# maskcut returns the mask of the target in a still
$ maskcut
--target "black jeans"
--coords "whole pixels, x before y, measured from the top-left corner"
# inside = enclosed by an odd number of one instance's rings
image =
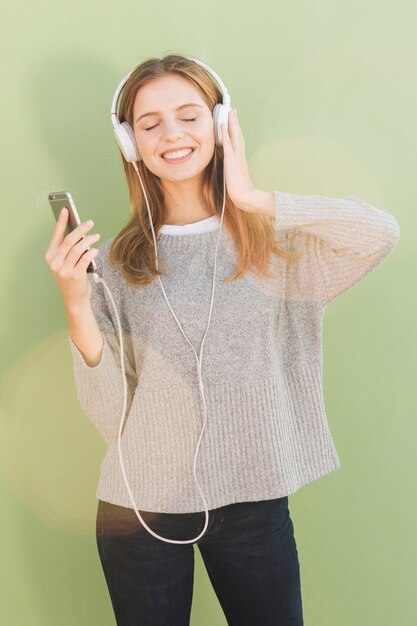
[[[153,537],[143,526],[133,509],[118,506],[98,500],[96,535],[98,549],[116,620],[118,626],[189,626],[192,600],[194,567],[194,545],[198,546],[211,582],[229,625],[236,626],[303,626],[303,620],[299,562],[292,522],[288,508],[288,496],[256,502],[240,502],[209,510],[209,524],[204,535],[196,542],[188,544],[169,544]],[[201,532],[205,521],[205,512],[175,514],[139,512],[150,529],[165,538],[181,540],[193,539]]]

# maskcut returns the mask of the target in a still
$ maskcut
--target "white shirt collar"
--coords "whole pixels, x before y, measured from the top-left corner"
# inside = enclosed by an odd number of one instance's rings
[[[159,233],[164,233],[166,234],[177,235],[199,233],[209,232],[215,230],[217,230],[220,226],[220,218],[216,215],[214,215],[209,217],[191,224],[179,225],[175,225],[165,224],[160,227]]]

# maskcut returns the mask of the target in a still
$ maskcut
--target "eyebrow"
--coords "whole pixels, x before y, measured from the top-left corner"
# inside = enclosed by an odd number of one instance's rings
[[[176,111],[180,110],[184,108],[193,106],[203,108],[202,105],[200,105],[196,103],[186,103],[179,106],[175,109]],[[157,115],[161,113],[157,111],[153,111],[155,112],[148,112],[142,115],[138,118],[137,119],[135,123],[139,122],[141,119],[147,116]]]

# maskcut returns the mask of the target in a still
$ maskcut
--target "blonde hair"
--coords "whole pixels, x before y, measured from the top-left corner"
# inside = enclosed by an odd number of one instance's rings
[[[119,265],[127,282],[139,286],[145,286],[151,284],[158,274],[163,276],[164,270],[156,268],[154,242],[145,199],[137,174],[132,163],[126,162],[119,148],[124,168],[130,196],[130,220],[115,237],[109,250],[109,260],[114,265]],[[274,278],[266,269],[271,253],[287,259],[297,258],[303,254],[279,249],[275,240],[275,229],[271,217],[252,214],[237,208],[228,196],[226,187],[226,196],[223,227],[233,237],[240,256],[236,271],[226,279],[226,283],[237,280],[250,269],[252,264],[262,276]],[[170,73],[178,75],[186,79],[199,89],[204,100],[211,111],[217,102],[222,102],[222,94],[210,75],[203,67],[186,57],[176,54],[170,54],[161,59],[149,58],[136,67],[125,84],[119,100],[118,116],[121,122],[126,121],[133,127],[133,106],[137,90],[147,83]],[[220,218],[223,200],[223,147],[216,145],[213,156],[203,174],[203,197],[210,210]],[[156,238],[166,213],[164,194],[160,179],[153,174],[141,160],[136,163],[147,193]]]

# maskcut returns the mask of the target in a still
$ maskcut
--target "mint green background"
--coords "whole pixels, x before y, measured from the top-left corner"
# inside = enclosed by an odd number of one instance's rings
[[[342,0],[283,2],[122,2],[9,2],[2,7],[1,45],[3,106],[2,119],[2,246],[0,492],[1,622],[10,626],[113,626],[115,622],[95,543],[96,484],[106,445],[79,408],[73,382],[65,314],[58,289],[44,258],[55,225],[47,200],[48,191],[70,189],[83,219],[94,218],[102,243],[120,229],[128,217],[128,194],[109,116],[112,95],[121,78],[145,57],[177,52],[201,58],[220,74],[238,111],[253,182],[262,189],[321,194],[333,197],[358,196],[394,214],[401,226],[401,243],[375,271],[328,306],[324,326],[324,391],[328,418],[343,468],[291,494],[289,501],[300,559],[305,626],[410,626],[417,622],[415,595],[416,575],[415,423],[416,413],[416,203],[415,199],[416,151],[416,3],[409,1]],[[197,549],[192,625],[221,626],[226,623]]]

